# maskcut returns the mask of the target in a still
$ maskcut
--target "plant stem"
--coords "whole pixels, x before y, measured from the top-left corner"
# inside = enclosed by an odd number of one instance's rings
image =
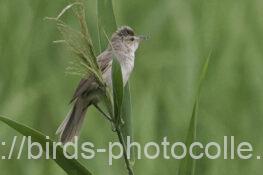
[[[134,175],[133,171],[128,158],[127,151],[125,143],[123,136],[123,135],[119,126],[116,127],[116,133],[117,131],[118,138],[123,147],[123,156],[125,161],[126,167],[128,171],[129,175]]]

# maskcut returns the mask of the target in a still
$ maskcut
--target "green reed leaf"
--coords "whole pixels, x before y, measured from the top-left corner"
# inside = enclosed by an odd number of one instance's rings
[[[97,0],[97,10],[98,26],[98,30],[100,45],[100,51],[102,51],[107,47],[108,41],[106,37],[105,36],[104,32],[106,32],[107,36],[111,36],[111,34],[117,30],[117,25],[113,9],[112,0]]]
[[[119,123],[121,118],[121,112],[123,101],[123,96],[124,92],[123,85],[123,80],[121,67],[118,60],[115,58],[113,58],[112,65],[112,87],[113,93],[114,111],[114,116],[115,120]]]
[[[0,116],[0,121],[1,121],[25,136],[31,136],[32,141],[34,142],[38,142],[42,147],[45,152],[46,150],[46,143],[50,144],[49,145],[49,154],[51,159],[53,156],[53,145],[54,141],[50,139],[47,139],[45,135],[40,132],[25,125],[7,118],[2,116]],[[62,147],[58,146],[56,148],[56,159],[53,159],[67,174],[72,175],[91,175],[91,172],[87,169],[78,161],[74,159],[67,159],[64,154],[63,151]]]
[[[124,88],[124,92],[123,103],[121,111],[121,115],[124,122],[124,124],[122,128],[123,136],[124,134],[125,143],[127,143],[127,138],[129,135],[131,143],[133,141],[133,137],[132,122],[132,110],[130,90],[129,84],[127,83]],[[135,162],[134,153],[134,149],[131,149],[130,156],[130,161],[133,165]],[[126,146],[127,148],[127,145]]]
[[[187,147],[188,149],[192,143],[195,142],[196,138],[197,119],[198,109],[199,99],[203,82],[205,78],[207,71],[211,54],[211,51],[203,66],[199,82],[198,89],[196,96],[195,101],[192,112],[192,114],[189,126],[185,143]],[[178,175],[194,175],[195,173],[195,165],[196,161],[188,154],[187,155],[181,162],[179,168]]]

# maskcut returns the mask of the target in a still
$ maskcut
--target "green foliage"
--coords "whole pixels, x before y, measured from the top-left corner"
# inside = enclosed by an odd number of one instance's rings
[[[203,66],[200,77],[198,89],[192,112],[192,117],[191,115],[190,123],[188,128],[187,135],[185,143],[187,148],[190,148],[190,145],[196,141],[197,123],[198,107],[201,90],[203,82],[205,78],[210,58],[211,53],[210,53]],[[187,154],[187,155],[182,161],[179,167],[178,175],[195,175],[195,172],[196,160],[191,157],[190,154]]]
[[[116,31],[117,27],[117,23],[116,22],[112,4],[112,0],[97,0],[97,14],[98,26],[100,45],[100,51],[103,51],[107,46],[108,45],[108,41],[106,37],[105,36],[105,32],[107,36],[111,36],[112,33]]]
[[[9,126],[25,136],[29,137],[30,136],[32,141],[35,142],[40,143],[45,152],[46,150],[46,145],[48,142],[49,146],[49,154],[51,158],[55,158],[53,156],[53,150],[55,150],[53,147],[53,143],[55,143],[55,141],[50,139],[47,139],[45,135],[40,132],[25,125],[14,121],[5,117],[1,116],[0,117],[0,121],[5,123]],[[64,154],[63,152],[63,148],[61,146],[57,146],[56,149],[56,159],[52,159],[69,175],[91,175],[91,174],[81,163],[74,159],[67,159]]]
[[[124,124],[121,129],[122,129],[123,135],[124,135],[125,143],[127,143],[127,139],[129,135],[131,143],[133,140],[133,129],[132,110],[131,97],[130,92],[130,88],[128,82],[124,88],[124,93],[122,105],[121,114]],[[132,147],[130,154],[130,163],[133,164],[135,163],[135,158],[134,147]]]
[[[115,58],[113,58],[112,65],[112,89],[113,93],[114,111],[114,119],[118,126],[121,120],[121,111],[123,103],[123,92],[124,94],[123,87],[123,80],[121,67],[117,59]]]

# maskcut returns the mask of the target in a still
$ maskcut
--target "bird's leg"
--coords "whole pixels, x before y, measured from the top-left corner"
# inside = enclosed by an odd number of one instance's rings
[[[111,128],[113,132],[116,132],[117,130],[115,125],[112,121],[111,126]]]
[[[111,122],[113,122],[112,118],[103,111],[97,104],[93,104],[98,111],[108,120]]]
[[[125,122],[121,116],[121,121],[120,125],[123,126],[125,125]]]
[[[94,105],[97,110],[98,108],[98,110],[102,115],[103,117],[107,119],[107,120],[111,122],[112,131],[115,132],[116,132],[116,129],[113,119],[102,110],[97,104],[92,104]],[[122,121],[123,123],[123,120]]]

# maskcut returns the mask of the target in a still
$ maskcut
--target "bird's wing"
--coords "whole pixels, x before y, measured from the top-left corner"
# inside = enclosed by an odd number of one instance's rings
[[[97,57],[97,61],[103,75],[111,66],[112,60],[112,53],[113,52],[109,51],[106,50]]]
[[[79,97],[83,94],[87,92],[89,92],[98,88],[99,86],[99,85],[96,81],[94,77],[90,76],[86,78],[82,78],[79,83],[70,102],[71,103],[78,97]],[[112,53],[109,51],[104,51],[104,52],[100,54],[97,58],[97,61],[100,68],[102,72],[102,74],[106,71],[111,67]]]
[[[71,104],[75,99],[79,97],[85,93],[87,93],[98,88],[99,86],[99,85],[96,81],[94,77],[90,76],[86,78],[82,78],[79,83],[79,84],[75,90],[74,94],[71,100],[70,101]]]

